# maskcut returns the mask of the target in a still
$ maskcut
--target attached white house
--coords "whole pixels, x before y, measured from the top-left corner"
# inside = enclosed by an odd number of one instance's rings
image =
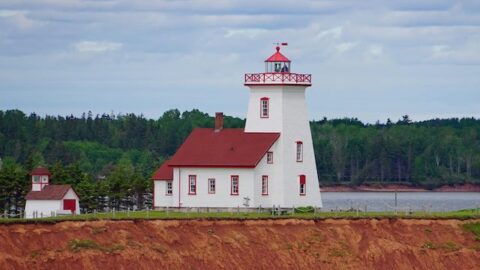
[[[70,185],[50,185],[49,182],[51,174],[46,168],[38,167],[31,172],[32,190],[26,195],[25,218],[37,218],[54,216],[60,214],[80,214],[79,203],[79,197]]]
[[[311,206],[322,207],[321,196],[305,99],[306,88],[311,86],[311,74],[290,73],[290,60],[280,53],[278,45],[275,53],[265,61],[265,72],[261,73],[245,74],[245,84],[249,89],[249,100],[246,124],[245,129],[223,129],[223,113],[216,113],[215,128],[195,128],[172,158],[162,164],[152,177],[153,183],[153,206],[158,209],[166,207],[223,208],[248,208],[280,206],[285,207]]]

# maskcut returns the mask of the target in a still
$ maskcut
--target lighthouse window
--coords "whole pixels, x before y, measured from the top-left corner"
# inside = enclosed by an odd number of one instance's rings
[[[196,195],[196,175],[189,175],[189,193],[187,194],[192,195]]]
[[[231,195],[238,195],[239,193],[239,176],[237,175],[232,175],[231,178]]]
[[[267,164],[273,164],[273,152],[267,152]]]
[[[296,144],[296,161],[298,162],[302,162],[303,160],[303,143],[301,141],[297,141]]]
[[[299,189],[300,195],[306,195],[306,176],[304,175],[300,175],[299,178]]]
[[[33,182],[35,183],[39,183],[40,179],[40,176],[35,175],[34,177],[33,175]]]
[[[260,117],[263,118],[268,118],[269,116],[269,98],[265,97],[262,97],[260,101]]]
[[[173,185],[172,181],[169,181],[165,184],[167,184],[166,193],[166,195],[172,195],[173,191]]]

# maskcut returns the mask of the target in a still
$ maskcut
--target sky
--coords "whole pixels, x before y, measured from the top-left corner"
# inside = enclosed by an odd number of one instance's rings
[[[84,112],[103,113],[137,113],[156,120],[167,110],[177,108],[182,111],[196,109],[212,114],[217,111],[244,118],[247,110],[248,90],[243,84],[244,73],[263,72],[265,59],[274,53],[274,42],[289,42],[281,51],[292,61],[292,72],[312,74],[313,84],[307,91],[307,101],[310,119],[354,117],[366,122],[397,120],[407,113],[414,121],[436,118],[463,117],[480,117],[480,1],[410,0],[279,1],[267,0],[260,1],[190,0],[173,1],[137,0],[99,0],[93,1],[71,0],[0,0],[0,110],[17,109],[42,115],[80,115]]]

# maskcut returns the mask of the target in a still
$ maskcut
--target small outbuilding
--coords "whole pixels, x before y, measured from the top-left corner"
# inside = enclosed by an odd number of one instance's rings
[[[80,214],[79,203],[79,197],[70,185],[49,185],[51,174],[46,168],[38,167],[31,172],[32,190],[26,195],[25,218],[35,218],[55,216],[61,214]]]

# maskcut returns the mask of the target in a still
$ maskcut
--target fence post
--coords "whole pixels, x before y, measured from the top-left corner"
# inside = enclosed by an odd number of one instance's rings
[[[240,211],[240,207],[238,205],[237,207],[237,215],[239,215]]]
[[[113,208],[112,211],[112,217],[115,218],[115,208]]]
[[[130,211],[128,206],[127,211],[127,217],[130,217]]]
[[[4,218],[8,218],[8,214],[6,208],[4,211]]]

